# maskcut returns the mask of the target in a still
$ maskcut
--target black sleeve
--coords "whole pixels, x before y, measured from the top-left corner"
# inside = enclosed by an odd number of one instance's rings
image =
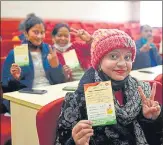
[[[77,122],[81,120],[81,114],[80,110],[81,104],[80,105],[78,101],[79,97],[78,94],[74,93],[67,93],[65,97],[65,100],[62,107],[60,116],[59,117],[56,133],[56,136],[55,145],[75,145],[74,141],[73,140],[71,135],[72,131],[72,129],[77,123]]]
[[[144,118],[143,114],[140,114],[139,119],[140,124],[143,130],[147,140],[150,145],[161,145],[162,142],[163,144],[163,107],[160,108],[162,108],[161,111],[160,115],[159,116],[156,120],[152,120]]]
[[[94,73],[95,72],[91,69],[87,71],[86,71],[79,83],[78,89],[73,93],[67,93],[65,97],[65,100],[62,106],[61,113],[59,117],[58,122],[56,133],[55,145],[75,145],[75,144],[72,137],[72,130],[75,125],[81,120],[83,120],[87,119],[86,110],[85,98],[83,90],[83,84],[93,81],[89,76],[90,76],[90,73]],[[90,143],[91,145],[91,142]]]

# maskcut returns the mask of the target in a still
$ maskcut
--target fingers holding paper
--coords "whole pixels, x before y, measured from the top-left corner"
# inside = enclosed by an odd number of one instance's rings
[[[87,120],[82,120],[78,122],[74,127],[72,131],[72,136],[74,140],[76,145],[89,145],[89,141],[91,136],[93,135],[92,122],[91,122]]]
[[[17,80],[21,79],[20,78],[21,73],[21,69],[18,64],[14,63],[11,65],[10,71],[11,75]]]
[[[64,65],[63,68],[64,74],[66,78],[66,81],[72,81],[72,70],[68,65]]]

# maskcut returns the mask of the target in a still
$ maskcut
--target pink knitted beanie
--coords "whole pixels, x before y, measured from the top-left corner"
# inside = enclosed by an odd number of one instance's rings
[[[124,48],[131,50],[132,56],[132,61],[134,61],[136,54],[136,48],[134,40],[132,40],[130,36],[126,33],[120,30],[116,29],[100,29],[96,31],[95,31],[92,37],[93,37],[93,40],[91,46],[91,62],[94,69],[97,69],[100,62],[103,57],[111,51],[115,49],[119,49]]]

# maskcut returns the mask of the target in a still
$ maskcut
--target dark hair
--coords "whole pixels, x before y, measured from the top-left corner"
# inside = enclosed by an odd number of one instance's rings
[[[52,32],[52,36],[55,36],[58,32],[59,29],[63,27],[66,27],[70,33],[70,28],[68,24],[64,23],[59,23],[55,25]]]
[[[31,14],[27,14],[26,18],[33,17],[31,16],[36,16],[35,13],[29,13]]]
[[[18,29],[20,30],[18,31],[24,31],[25,29],[24,25],[24,21],[22,21],[19,25]]]
[[[140,32],[142,32],[145,26],[146,27],[152,27],[148,25],[142,25],[140,28]]]
[[[34,15],[36,14],[33,13],[31,14],[29,14],[25,20],[24,23],[24,28],[27,33],[30,29],[32,27],[37,24],[43,24],[45,28],[45,25],[42,19]]]
[[[19,31],[24,31],[25,29],[25,21],[27,19],[30,17],[35,16],[35,14],[33,13],[31,13],[27,15],[26,18],[26,19],[20,22],[19,27],[18,26]]]

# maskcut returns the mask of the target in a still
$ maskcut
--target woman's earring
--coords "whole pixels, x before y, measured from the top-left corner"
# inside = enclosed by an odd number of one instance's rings
[[[100,66],[99,67],[99,72],[103,71],[102,70]]]

